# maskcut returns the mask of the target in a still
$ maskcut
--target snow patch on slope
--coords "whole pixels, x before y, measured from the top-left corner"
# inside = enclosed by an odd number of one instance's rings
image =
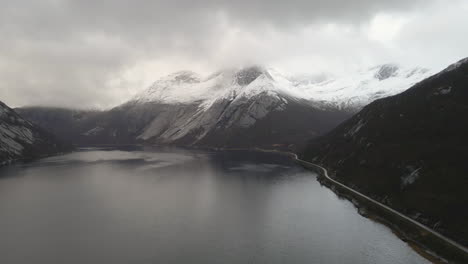
[[[366,123],[365,123],[363,119],[360,119],[353,127],[348,130],[348,131],[345,135],[345,137],[352,137],[356,135],[361,129],[361,128],[365,126]]]

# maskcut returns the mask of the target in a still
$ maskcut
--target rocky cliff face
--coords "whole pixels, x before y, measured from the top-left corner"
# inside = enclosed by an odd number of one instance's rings
[[[58,142],[52,135],[48,133],[20,117],[17,113],[0,101],[0,166],[16,160],[37,158],[40,157],[55,154],[64,151],[69,150],[69,148],[63,144]]]
[[[323,137],[312,141],[304,155],[306,159],[323,165],[340,181],[363,192],[459,241],[463,244],[468,244],[468,212],[464,209],[468,203],[468,164],[465,159],[468,155],[468,72],[468,58],[450,66],[445,70],[417,84],[408,90],[395,96],[375,101],[350,119]]]

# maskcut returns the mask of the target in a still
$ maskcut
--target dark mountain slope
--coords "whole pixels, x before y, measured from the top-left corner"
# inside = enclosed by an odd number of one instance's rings
[[[48,108],[27,108],[17,109],[24,117],[56,134],[60,138],[71,141],[78,145],[103,144],[129,144],[140,143],[164,145],[234,148],[258,147],[269,148],[285,148],[294,149],[298,146],[303,146],[307,140],[327,132],[353,114],[339,107],[325,105],[321,102],[302,98],[284,85],[285,79],[280,75],[273,78],[269,71],[260,67],[250,67],[237,71],[227,70],[215,74],[202,80],[195,74],[190,72],[179,72],[163,78],[125,103],[108,111],[96,112]]]
[[[209,132],[206,136],[196,143],[196,145],[205,146],[235,148],[244,148],[257,147],[269,149],[287,149],[295,151],[306,143],[307,139],[314,138],[329,131],[338,124],[351,116],[350,112],[331,108],[327,109],[323,108],[317,108],[313,102],[285,97],[287,104],[281,104],[281,100],[270,105],[272,109],[267,109],[267,114],[261,118],[256,120],[251,126],[243,126],[243,120],[247,117],[255,119],[255,113],[259,111],[258,108],[263,109],[264,101],[272,99],[262,94],[245,102],[242,107],[228,107],[219,120],[216,127]],[[277,108],[277,103],[281,106]]]
[[[16,108],[15,111],[23,117],[38,126],[52,133],[61,140],[76,144],[88,139],[81,134],[88,131],[90,127],[93,128],[101,117],[102,112],[98,111],[87,111],[49,107],[26,107],[22,108]]]
[[[187,146],[237,148],[253,147],[276,148],[294,148],[305,144],[306,139],[313,138],[328,131],[352,114],[344,110],[316,108],[310,101],[300,101],[288,98],[289,103],[283,106],[280,99],[261,94],[256,97],[233,103],[232,100],[223,100],[216,103],[207,111],[200,112],[197,104],[168,104],[152,102],[140,104],[131,102],[107,111],[100,112],[38,107],[21,108],[16,110],[25,118],[57,135],[61,139],[78,145],[125,144],[145,143],[150,144]],[[186,130],[191,131],[178,138],[177,133]]]
[[[21,117],[13,110],[8,107],[4,103],[0,102],[0,166],[16,160],[20,160],[37,158],[71,150],[71,147],[57,141],[55,137],[42,129],[32,124]]]
[[[376,101],[368,106],[325,136],[311,142],[303,155],[308,160],[323,165],[340,181],[416,219],[457,240],[464,245],[468,245],[468,66],[468,58],[451,66],[442,72],[419,83],[401,94]]]
[[[159,113],[164,110],[164,106],[144,105],[132,105],[126,104],[107,111],[93,111],[46,107],[27,107],[14,109],[22,116],[37,125],[51,132],[61,139],[81,146],[91,145],[120,144],[133,144],[137,142],[137,137],[143,128]]]

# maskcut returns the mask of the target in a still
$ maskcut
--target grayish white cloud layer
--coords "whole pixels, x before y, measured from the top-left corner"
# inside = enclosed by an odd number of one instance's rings
[[[262,64],[293,72],[343,71],[388,62],[393,62],[439,68],[468,55],[468,1],[460,0],[327,0],[293,0],[287,1],[269,0],[210,0],[199,1],[183,0],[162,1],[84,0],[0,0],[0,100],[13,106],[34,105],[46,105],[76,107],[110,107],[122,102],[160,76],[180,69],[189,69],[206,73],[220,68],[250,64]]]

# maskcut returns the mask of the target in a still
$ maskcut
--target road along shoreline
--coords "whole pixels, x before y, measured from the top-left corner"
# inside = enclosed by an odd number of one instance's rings
[[[305,168],[318,173],[318,180],[323,184],[339,195],[351,201],[359,209],[360,213],[366,211],[365,216],[376,220],[390,227],[401,239],[418,248],[417,251],[430,260],[441,263],[445,262],[454,263],[468,263],[468,248],[445,236],[425,225],[353,189],[330,177],[327,170],[322,166],[300,159],[296,153],[278,150],[270,150],[256,148],[252,149],[215,149],[218,150],[240,150],[276,153],[286,155]]]
[[[320,182],[329,187],[334,189],[334,191],[358,204],[374,214],[382,220],[386,224],[395,229],[400,234],[404,235],[403,239],[408,240],[426,249],[447,260],[451,263],[468,263],[468,249],[462,245],[411,218],[365,195],[345,185],[330,177],[327,170],[321,166],[301,159],[294,153],[286,153],[290,156],[298,163],[304,167],[318,173]]]

